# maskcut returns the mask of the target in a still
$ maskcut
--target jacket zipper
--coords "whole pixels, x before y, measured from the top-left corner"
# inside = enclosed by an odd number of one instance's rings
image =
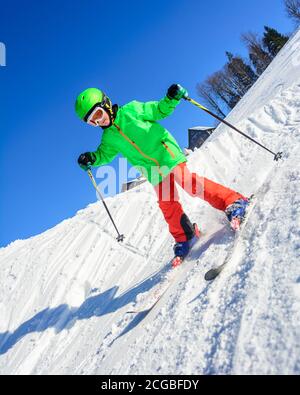
[[[118,125],[114,123],[114,125],[122,136],[144,157],[147,159],[149,159],[155,163],[158,167],[158,171],[161,176],[164,177],[164,176],[160,170],[160,166],[159,162],[155,159],[147,155],[140,149],[136,143],[132,141],[129,137],[124,134],[124,133]]]
[[[165,148],[169,153],[173,159],[175,158],[175,154],[173,152],[169,147],[163,140],[162,143],[163,144]]]

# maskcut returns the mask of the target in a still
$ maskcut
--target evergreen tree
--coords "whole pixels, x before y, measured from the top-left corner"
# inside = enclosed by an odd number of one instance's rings
[[[212,74],[202,83],[197,85],[198,94],[202,98],[209,108],[217,112],[221,117],[225,117],[225,113],[226,109],[233,109],[245,94],[252,86],[268,66],[276,55],[285,44],[289,38],[266,26],[263,40],[259,39],[256,34],[250,33],[244,34],[242,38],[246,45],[249,51],[249,58],[252,64],[248,64],[241,56],[236,56],[229,52],[225,52],[228,60],[224,67],[219,71]]]
[[[235,56],[229,52],[226,52],[228,60],[225,66],[221,70],[210,75],[205,81],[197,86],[199,96],[203,99],[210,109],[215,110],[220,116],[225,117],[225,114],[223,108],[229,109],[233,109],[256,80],[257,76],[251,67],[239,56]]]
[[[264,49],[263,44],[256,34],[250,32],[242,35],[242,40],[246,45],[249,52],[249,58],[256,72],[257,76],[261,75],[272,61],[272,57],[270,53]]]
[[[272,28],[265,26],[264,28],[265,30],[263,40],[263,44],[265,48],[266,48],[273,58],[274,58],[283,47],[286,43],[288,41],[289,37],[283,35],[276,30]]]
[[[236,85],[235,87],[235,82],[232,78],[227,69],[225,65],[222,70],[218,71],[208,78],[208,82],[211,86],[216,96],[220,100],[230,109],[233,109],[234,107],[241,98],[241,97],[237,92]]]
[[[234,82],[235,88],[239,96],[243,96],[251,87],[255,82],[257,80],[257,76],[249,64],[248,64],[239,56],[235,56],[229,52],[225,52],[228,59],[228,62],[226,66],[230,77],[231,77]]]

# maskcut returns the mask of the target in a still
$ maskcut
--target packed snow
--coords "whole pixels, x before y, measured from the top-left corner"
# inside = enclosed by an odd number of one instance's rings
[[[205,271],[223,262],[233,243],[233,236],[223,214],[199,199],[193,199],[181,191],[182,202],[190,218],[199,225],[202,235],[189,258],[172,277],[169,287],[153,310],[130,313],[151,296],[168,270],[173,242],[156,201],[152,186],[148,183],[106,200],[118,226],[126,238],[123,244],[116,242],[114,230],[101,203],[96,202],[44,233],[26,240],[19,240],[0,250],[0,374],[300,374],[300,168],[300,30],[291,39],[262,76],[228,117],[229,121],[276,152],[283,151],[284,161],[274,162],[271,155],[222,124],[202,147],[189,156],[189,168],[203,175],[237,190],[246,195],[256,194],[257,201],[235,250],[233,257],[219,277],[210,284],[204,280]]]

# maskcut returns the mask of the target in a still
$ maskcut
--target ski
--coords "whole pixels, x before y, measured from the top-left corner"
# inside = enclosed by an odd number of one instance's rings
[[[167,291],[173,283],[176,278],[177,278],[178,272],[182,264],[186,259],[190,257],[193,248],[197,243],[202,235],[199,230],[197,224],[194,224],[195,234],[193,238],[190,243],[190,249],[188,253],[185,257],[175,256],[168,265],[166,274],[163,278],[154,289],[150,293],[150,297],[148,294],[146,299],[146,303],[142,303],[136,308],[126,313],[139,313],[152,310],[153,308]]]
[[[160,287],[158,288],[153,296],[153,298],[147,299],[146,303],[143,303],[138,306],[137,307],[127,311],[128,314],[133,314],[146,313],[146,315],[155,307],[168,290],[173,283],[172,281],[164,280],[164,283],[165,287]]]
[[[184,258],[180,258],[177,262],[178,263],[176,266],[173,264],[176,257],[174,258],[168,263],[167,270],[161,281],[151,290],[149,294],[147,294],[145,300],[139,303],[136,307],[131,310],[127,311],[127,313],[139,313],[147,311],[150,312],[165,294],[174,282],[175,280],[182,271],[182,267],[184,267],[183,262],[186,261],[192,251],[193,245],[190,250],[188,255]]]
[[[226,265],[227,263],[226,259],[225,262],[219,266],[208,271],[205,275],[205,280],[208,281],[213,281],[222,271]],[[231,259],[231,254],[230,257]]]
[[[145,317],[160,301],[167,293],[171,286],[194,266],[195,262],[199,262],[199,258],[204,251],[213,243],[216,237],[220,237],[220,233],[223,234],[226,232],[227,226],[223,226],[220,228],[216,229],[208,234],[201,232],[200,238],[195,240],[187,256],[182,260],[180,265],[173,267],[172,265],[173,259],[171,260],[163,271],[161,279],[155,287],[146,294],[144,299],[131,309],[126,312],[129,313],[146,313]],[[197,256],[195,257],[195,250],[197,247]]]
[[[206,281],[212,281],[218,277],[219,275],[230,261],[234,254],[236,248],[239,243],[246,225],[255,206],[256,202],[256,196],[252,195],[250,199],[250,204],[246,212],[246,215],[244,220],[241,224],[239,229],[235,231],[235,236],[232,247],[225,258],[222,264],[206,272],[204,277]]]

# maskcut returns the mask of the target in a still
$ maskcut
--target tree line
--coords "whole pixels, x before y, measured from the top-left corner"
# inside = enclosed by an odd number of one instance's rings
[[[282,34],[272,27],[265,26],[263,36],[259,38],[259,35],[250,32],[242,34],[241,38],[248,51],[248,60],[238,55],[235,55],[230,52],[226,52],[226,63],[223,68],[207,77],[205,81],[197,85],[197,91],[199,96],[209,109],[216,112],[221,117],[225,118],[228,111],[234,108],[244,95],[252,86],[269,65],[288,40],[289,36]],[[287,14],[295,23],[298,28],[300,25],[300,0],[284,0]]]

